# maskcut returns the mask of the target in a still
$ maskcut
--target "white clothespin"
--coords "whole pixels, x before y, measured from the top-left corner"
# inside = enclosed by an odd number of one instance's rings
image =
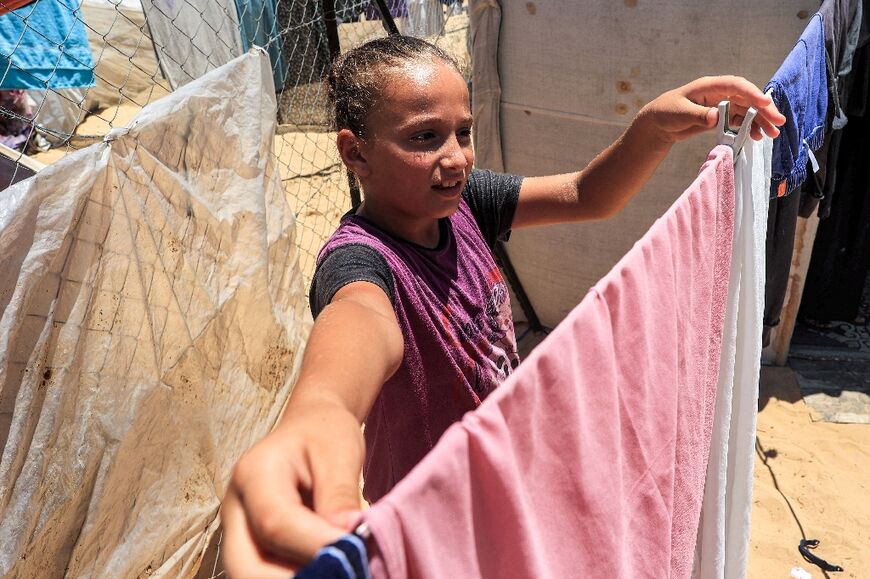
[[[730,102],[726,100],[720,102],[718,106],[719,116],[717,127],[717,145],[725,144],[731,147],[733,151],[733,157],[735,164],[738,156],[750,134],[752,122],[757,113],[757,109],[750,107],[745,114],[743,122],[738,131],[734,132],[729,125],[729,112]]]

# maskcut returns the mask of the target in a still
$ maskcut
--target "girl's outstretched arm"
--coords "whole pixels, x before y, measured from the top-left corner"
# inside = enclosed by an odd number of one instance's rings
[[[772,137],[777,136],[785,118],[777,110],[771,99],[746,79],[734,75],[702,78],[663,94],[644,106],[620,138],[601,153],[583,171],[560,175],[526,178],[523,183],[512,227],[517,228],[555,223],[609,218],[618,213],[645,184],[675,143],[714,128],[718,120],[718,101],[731,100],[732,126],[742,122],[742,116],[750,106],[758,108],[751,132],[752,139],[759,140],[763,132]]]
[[[299,378],[283,414],[274,430],[244,454],[236,466],[220,512],[224,526],[223,561],[230,577],[289,577],[292,569],[308,562],[318,549],[348,531],[358,517],[360,506],[358,483],[364,456],[364,444],[360,426],[385,381],[397,370],[403,355],[403,338],[389,299],[382,289],[368,282],[354,282],[341,288],[317,318],[306,347]]]

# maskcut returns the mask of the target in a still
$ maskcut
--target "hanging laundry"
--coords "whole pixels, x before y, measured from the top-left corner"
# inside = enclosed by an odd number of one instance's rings
[[[754,462],[754,449],[762,334],[761,320],[764,304],[765,270],[765,238],[767,226],[768,194],[771,171],[772,140],[766,136],[760,141],[748,141],[735,166],[735,238],[728,292],[728,307],[724,333],[713,430],[701,518],[694,576],[706,579],[746,577]]]
[[[299,109],[311,108],[320,93],[320,84],[325,77],[331,62],[323,11],[322,2],[285,2],[277,2],[276,15],[283,53],[290,64],[284,71],[283,85],[275,85],[280,93],[283,89],[292,89],[306,85],[315,85],[314,90],[307,89],[295,97],[289,93],[284,97],[299,98],[293,103],[284,98],[279,99],[278,119],[280,124],[293,123],[305,124],[305,120],[294,118],[294,114],[298,115]]]
[[[817,13],[811,19],[795,47],[786,58],[764,90],[771,90],[774,103],[787,120],[779,136],[773,141],[772,172],[768,218],[767,259],[763,344],[768,346],[773,328],[779,324],[791,265],[797,219],[801,201],[799,195],[788,195],[804,181],[808,174],[819,168],[813,152],[821,147],[824,141],[828,99],[826,59],[824,29],[821,15]]]
[[[441,0],[439,1],[447,7],[447,13],[448,17],[461,14],[463,12],[464,8],[462,0]]]
[[[287,65],[284,58],[276,16],[277,9],[276,0],[236,0],[241,36],[242,48],[245,52],[253,45],[265,48],[269,55],[273,71],[273,79],[276,87],[283,87]]]
[[[801,189],[801,203],[799,213],[802,217],[809,217],[825,197],[829,198],[819,216],[824,219],[830,209],[830,198],[833,192],[835,177],[836,155],[839,148],[839,129],[843,128],[848,121],[843,108],[845,104],[845,79],[851,70],[852,58],[857,45],[862,17],[862,4],[860,0],[825,0],[818,12],[823,16],[827,73],[828,105],[824,143],[815,155],[819,169],[806,180]],[[829,160],[832,167],[828,170]]]
[[[360,3],[359,0],[335,0],[335,8],[336,18],[339,24],[346,23],[358,22],[361,14],[363,13],[366,5],[365,3]]]
[[[94,64],[85,29],[80,16],[78,0],[37,0],[31,4],[0,16],[0,67],[3,71],[0,77],[0,89],[13,89],[80,88],[95,85]]]
[[[822,145],[827,111],[827,87],[824,36],[822,17],[817,13],[811,19],[795,47],[789,54],[765,88],[765,92],[771,89],[774,103],[787,120],[773,146],[771,198],[786,196],[806,179],[806,163],[814,158],[812,153]]]
[[[227,63],[234,58],[243,54],[237,11],[233,0],[142,0],[142,5],[163,76],[167,79],[174,90]]]
[[[763,320],[763,346],[769,345],[773,329],[780,324],[789,278],[801,198],[798,194],[794,194],[769,200],[766,248],[766,266],[765,306]]]
[[[431,453],[393,490],[363,515],[371,531],[370,562],[373,577],[574,577],[580,572],[624,577],[649,576],[687,577],[691,574],[712,425],[733,243],[734,189],[731,149],[722,145],[714,149],[691,187],[511,376],[479,408],[448,429]]]
[[[858,314],[864,286],[870,267],[870,164],[866,153],[870,150],[870,106],[868,100],[870,90],[870,30],[855,55],[854,76],[850,78],[850,89],[846,111],[850,121],[842,131],[842,146],[837,162],[837,177],[836,190],[829,218],[820,222],[815,242],[800,311],[800,317],[816,320],[854,320]]]
[[[819,8],[819,14],[823,17],[826,59],[828,66],[828,78],[829,113],[832,118],[831,128],[835,130],[844,127],[847,121],[841,102],[842,92],[841,93],[842,78],[848,73],[851,68],[852,57],[857,45],[861,19],[861,0],[825,0]]]
[[[870,32],[870,18],[863,17],[870,12],[870,2],[862,0],[857,3],[855,15],[847,35],[845,51],[838,71],[839,91],[840,104],[844,112],[844,116],[848,119],[849,100],[855,101],[853,86],[853,81],[855,76],[854,57],[856,49],[864,44]],[[827,161],[828,169],[818,210],[819,219],[826,219],[831,212],[834,193],[837,188],[837,160],[841,149],[842,131],[835,131],[832,137]],[[800,213],[807,217],[812,210],[811,205]],[[841,122],[836,128],[842,128]],[[856,100],[862,100],[860,96]]]

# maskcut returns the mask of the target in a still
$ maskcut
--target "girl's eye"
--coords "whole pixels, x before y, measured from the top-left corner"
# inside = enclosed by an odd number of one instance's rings
[[[428,131],[414,136],[411,140],[418,142],[425,142],[434,138],[435,136],[434,132]]]
[[[465,129],[461,129],[458,133],[459,137],[467,138],[471,137],[472,132],[471,128],[467,128]]]

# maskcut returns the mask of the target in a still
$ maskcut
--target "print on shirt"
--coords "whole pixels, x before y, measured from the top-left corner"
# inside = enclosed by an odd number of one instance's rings
[[[497,386],[504,381],[519,364],[519,358],[515,342],[508,288],[497,267],[488,273],[486,286],[487,298],[482,302],[486,305],[474,315],[461,320],[458,314],[463,308],[451,308],[449,304],[444,309],[441,321],[444,328],[452,337],[452,346],[457,349],[463,374],[471,385],[480,402]]]

